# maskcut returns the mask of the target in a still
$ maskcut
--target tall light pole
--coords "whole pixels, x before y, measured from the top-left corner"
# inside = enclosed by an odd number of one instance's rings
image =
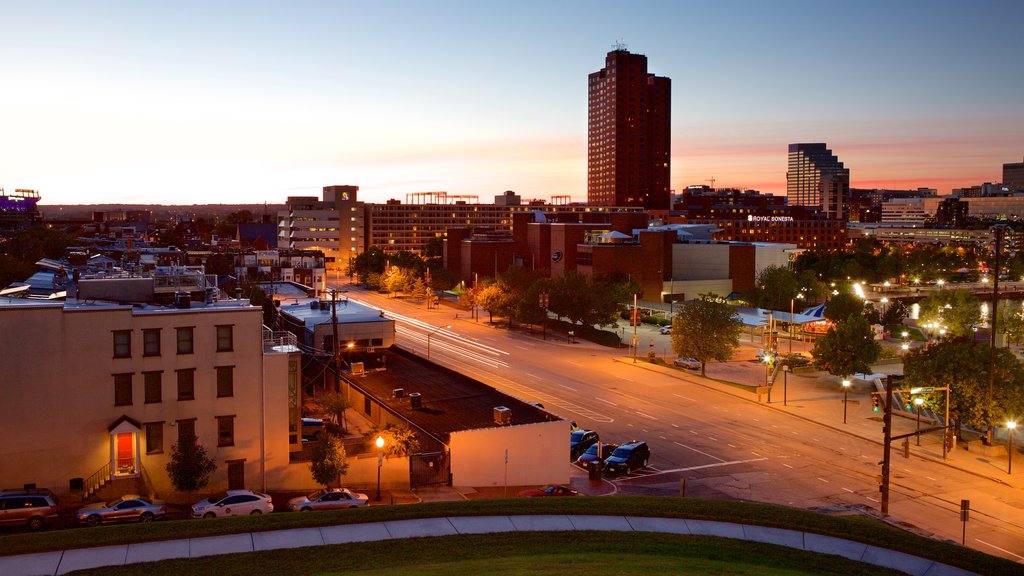
[[[1007,426],[1009,433],[1008,456],[1008,475],[1012,473],[1013,441],[1013,433],[1016,426],[1016,422],[1014,421],[1007,422]]]
[[[784,376],[784,406],[787,406],[788,386],[788,373],[792,370],[788,364],[784,364],[782,368]]]
[[[431,339],[432,335],[441,330],[451,328],[451,325],[443,325],[445,326],[440,326],[431,331],[427,335],[427,360],[431,359],[430,358],[430,347]]]
[[[995,237],[993,279],[993,288],[991,300],[990,342],[988,396],[988,406],[991,407],[993,400],[993,394],[995,379],[995,362],[998,302],[1001,246],[1006,227],[1001,225],[994,227]],[[992,444],[993,422],[990,411],[986,415],[987,432],[986,443]]]
[[[916,407],[917,416],[916,433],[915,431],[916,439],[916,445],[920,447],[920,433],[921,411],[924,399],[920,397],[914,398],[914,403]]]
[[[380,501],[381,497],[380,486],[381,470],[383,458],[383,449],[385,441],[381,435],[378,435],[375,444],[378,450],[378,464],[377,485],[375,501]]]
[[[842,385],[844,393],[844,403],[843,401],[844,408],[844,412],[843,423],[846,424],[847,422],[847,413],[848,395],[848,391],[851,385],[850,381],[846,379],[842,380]]]

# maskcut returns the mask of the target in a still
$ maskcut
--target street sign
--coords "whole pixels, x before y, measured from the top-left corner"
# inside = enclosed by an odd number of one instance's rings
[[[918,387],[916,388],[912,388],[910,391],[911,394],[917,394],[934,392],[936,388],[932,387]]]
[[[970,501],[964,498],[961,502],[960,518],[962,522],[966,522],[969,520],[970,506]]]

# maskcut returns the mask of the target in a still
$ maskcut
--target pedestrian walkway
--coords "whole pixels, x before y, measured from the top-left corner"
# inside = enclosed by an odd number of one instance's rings
[[[75,570],[166,560],[303,547],[422,537],[537,531],[595,531],[648,532],[719,537],[766,543],[817,553],[834,555],[919,576],[960,576],[974,573],[921,557],[848,540],[794,530],[714,521],[625,516],[547,515],[443,517],[270,531],[110,546],[14,556],[0,557],[0,574],[7,576],[48,576],[65,574]]]

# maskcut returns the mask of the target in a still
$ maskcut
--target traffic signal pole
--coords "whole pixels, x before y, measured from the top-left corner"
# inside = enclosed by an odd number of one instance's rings
[[[884,442],[882,468],[882,480],[880,488],[881,496],[881,513],[888,516],[889,500],[889,494],[891,443],[892,433],[892,406],[893,396],[892,385],[893,379],[891,374],[886,377],[886,395],[884,409]]]

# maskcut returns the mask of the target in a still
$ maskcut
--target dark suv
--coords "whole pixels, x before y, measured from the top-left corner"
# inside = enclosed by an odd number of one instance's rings
[[[650,451],[646,442],[640,441],[633,441],[621,445],[605,460],[604,469],[607,473],[615,474],[624,473],[628,474],[629,472],[646,467],[650,456]]]
[[[0,493],[0,525],[25,525],[34,530],[38,530],[55,523],[58,519],[58,507],[54,498],[40,491],[17,491],[5,490]]]
[[[590,446],[599,440],[598,432],[590,430],[577,429],[570,432],[570,461],[575,462],[583,452]]]

